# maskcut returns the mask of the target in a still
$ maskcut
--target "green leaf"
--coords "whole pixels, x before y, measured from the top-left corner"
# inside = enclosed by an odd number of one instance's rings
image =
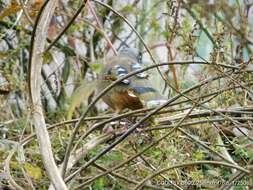
[[[130,5],[127,5],[123,8],[122,8],[121,12],[125,14],[129,13],[133,13],[134,10],[132,5],[128,4]]]
[[[40,180],[42,177],[42,172],[41,168],[40,168],[36,166],[34,166],[26,162],[24,165],[24,169],[25,168],[27,172],[30,177],[36,180]]]
[[[93,63],[89,64],[89,65],[92,71],[94,71],[96,73],[101,73],[102,67],[103,69],[103,64],[99,63]]]
[[[196,151],[193,155],[193,157],[197,160],[203,160],[205,156],[204,152],[202,151]]]
[[[70,72],[70,63],[68,59],[66,59],[63,70],[62,74],[63,82],[66,83],[68,79]]]
[[[99,178],[99,179],[95,181],[92,187],[92,189],[97,190],[103,190],[104,188],[105,182],[104,178]]]

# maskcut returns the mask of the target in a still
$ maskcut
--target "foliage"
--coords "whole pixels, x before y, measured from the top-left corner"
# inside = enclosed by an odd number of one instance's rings
[[[160,67],[163,79],[155,69],[150,72],[151,81],[155,83],[158,90],[171,101],[160,113],[154,115],[142,123],[137,129],[85,170],[81,171],[71,180],[66,183],[70,188],[91,188],[96,190],[115,189],[132,189],[144,179],[157,171],[180,164],[201,161],[219,161],[230,163],[229,167],[212,164],[196,164],[170,169],[147,180],[144,189],[151,189],[160,186],[175,188],[175,183],[183,189],[217,189],[219,185],[203,183],[215,181],[245,182],[244,186],[236,186],[235,189],[252,189],[253,185],[249,168],[253,162],[252,95],[253,4],[245,0],[227,0],[212,1],[190,0],[161,0],[99,1],[111,6],[112,10],[94,0],[90,1],[56,42],[57,37],[84,1],[60,0],[49,27],[46,51],[43,54],[41,97],[45,117],[54,153],[55,160],[59,166],[63,162],[70,137],[78,120],[98,93],[96,89],[98,76],[105,63],[104,58],[114,56],[114,50],[120,50],[125,46],[136,47],[142,52],[142,61],[151,65],[152,59],[141,40],[126,22],[127,19],[142,37],[157,63],[172,62],[169,66]],[[31,37],[37,15],[45,1],[40,0],[28,1],[5,0],[0,2],[0,164],[0,189],[16,189],[18,185],[24,189],[47,189],[51,183],[43,165],[31,118],[33,111],[29,95],[28,66],[30,49],[33,42]],[[65,178],[89,162],[123,135],[127,130],[153,111],[149,109],[127,116],[122,113],[122,118],[108,122],[107,121],[118,116],[100,100],[85,118],[75,138],[70,157],[74,165],[67,169]],[[232,165],[247,169],[248,173],[241,173],[235,179]],[[188,181],[203,182],[196,185],[181,184]],[[97,178],[93,177],[111,169],[108,173]],[[129,158],[142,151],[140,155],[134,158]],[[188,92],[184,92],[195,85],[196,87]],[[175,182],[174,187],[168,181]],[[132,113],[129,109],[124,113]],[[122,18],[115,12],[120,12]],[[97,129],[91,130],[98,125]],[[83,186],[82,184],[91,181]]]

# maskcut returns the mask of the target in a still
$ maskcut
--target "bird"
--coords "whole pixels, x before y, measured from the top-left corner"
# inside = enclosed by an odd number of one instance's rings
[[[150,79],[150,76],[145,72],[141,72],[129,78],[125,79],[118,83],[102,97],[102,100],[111,108],[117,113],[121,113],[124,109],[128,109],[133,110],[144,108],[146,106],[158,105],[166,101],[167,98],[160,94],[157,89],[155,89]],[[101,72],[98,78],[97,90],[100,92],[113,82],[120,78],[125,76],[131,72],[136,71],[143,68],[141,59],[141,55],[137,49],[133,48],[124,48],[115,56],[106,59],[104,67]]]

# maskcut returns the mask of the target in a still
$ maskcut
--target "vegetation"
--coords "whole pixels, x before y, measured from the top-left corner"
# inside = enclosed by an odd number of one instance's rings
[[[207,1],[195,0],[131,0],[125,1],[113,0],[64,0],[54,1],[32,0],[28,1],[4,0],[0,2],[0,172],[0,189],[76,189],[92,189],[97,190],[116,189],[207,189],[229,189],[240,190],[253,189],[253,106],[252,80],[253,40],[253,2],[246,0],[211,0]],[[155,107],[132,111],[128,110],[117,114],[103,103],[96,89],[97,79],[104,64],[104,58],[116,55],[124,46],[138,48],[142,54],[143,64],[159,92],[168,98],[167,103]]]

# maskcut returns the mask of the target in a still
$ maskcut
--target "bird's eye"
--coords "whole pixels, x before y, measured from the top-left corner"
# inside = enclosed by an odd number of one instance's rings
[[[138,57],[138,62],[141,63],[142,61],[142,54],[143,53],[139,52]]]

